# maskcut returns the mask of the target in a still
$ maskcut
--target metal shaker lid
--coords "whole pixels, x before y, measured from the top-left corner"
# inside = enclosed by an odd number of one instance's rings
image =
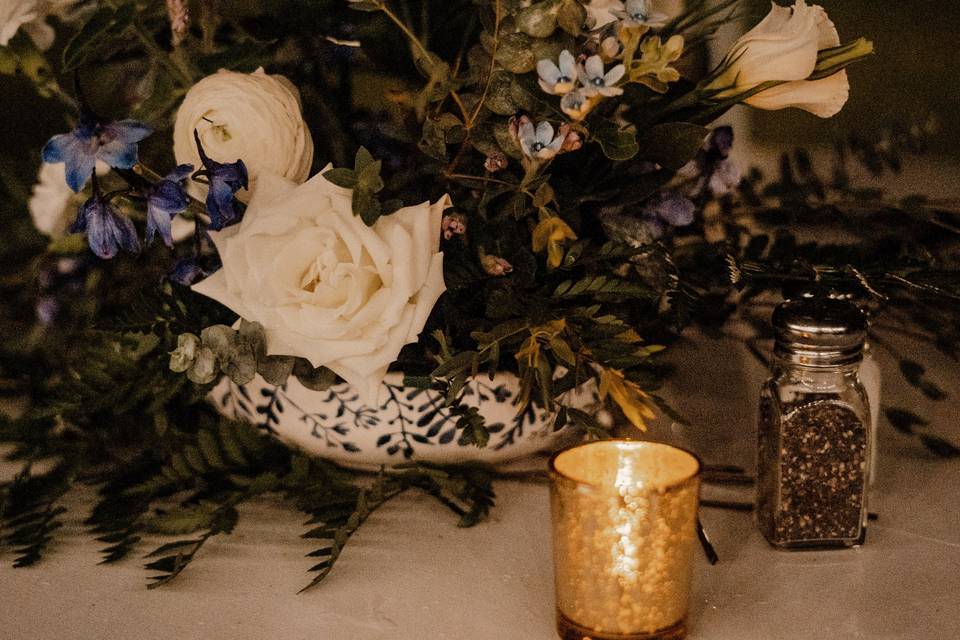
[[[779,305],[773,313],[773,323],[776,339],[776,353],[782,357],[788,357],[793,361],[814,366],[827,366],[854,362],[860,359],[867,330],[867,320],[865,315],[852,301],[833,298],[816,297],[790,300]]]

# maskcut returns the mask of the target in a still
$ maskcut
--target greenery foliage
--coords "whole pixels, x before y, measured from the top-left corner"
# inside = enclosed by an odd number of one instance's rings
[[[490,436],[477,410],[460,403],[468,378],[506,369],[521,380],[517,411],[544,408],[595,438],[607,432],[592,415],[564,404],[569,392],[592,378],[608,406],[641,429],[657,410],[682,420],[656,393],[669,371],[654,356],[692,325],[717,336],[740,320],[754,326],[757,340],[768,337],[768,308],[784,286],[810,285],[851,292],[881,321],[890,317],[956,360],[960,352],[960,278],[957,271],[960,212],[954,204],[919,195],[895,201],[853,177],[856,165],[879,177],[900,167],[934,132],[923,122],[839,141],[829,176],[804,150],[784,155],[776,177],[753,171],[735,188],[716,194],[681,169],[704,162],[713,123],[742,98],[719,99],[702,89],[689,55],[737,12],[737,0],[698,1],[654,33],[644,25],[625,31],[619,52],[626,78],[622,99],[605,99],[576,119],[538,85],[536,63],[568,49],[594,53],[602,43],[585,25],[586,9],[579,0],[357,1],[190,2],[192,26],[175,42],[164,3],[111,0],[93,3],[78,23],[59,25],[55,47],[44,54],[21,32],[0,53],[2,79],[35,90],[44,108],[70,123],[78,106],[65,87],[76,78],[98,110],[147,122],[157,131],[151,142],[168,136],[177,105],[194,82],[220,68],[249,71],[263,65],[297,85],[316,148],[314,171],[331,162],[326,179],[353,190],[352,211],[370,226],[402,206],[450,195],[466,231],[443,240],[446,289],[418,343],[406,346],[394,366],[410,385],[442,390],[452,410],[461,444],[485,445]],[[307,516],[305,538],[315,542],[308,589],[327,577],[351,536],[377,509],[405,492],[420,491],[450,509],[462,527],[477,524],[494,505],[491,469],[413,464],[372,474],[355,473],[290,449],[250,427],[219,417],[204,398],[222,374],[242,384],[258,374],[279,386],[292,374],[309,388],[322,389],[334,382],[334,374],[298,358],[267,356],[263,328],[172,281],[170,266],[191,258],[207,273],[218,267],[216,254],[203,238],[99,262],[74,235],[49,242],[33,230],[25,210],[36,166],[31,160],[51,131],[39,131],[32,148],[0,153],[0,289],[6,302],[0,309],[0,391],[29,402],[21,416],[0,421],[0,438],[20,472],[0,487],[0,545],[13,550],[16,566],[32,565],[51,551],[64,510],[63,497],[77,481],[97,487],[100,495],[86,522],[109,564],[143,551],[147,535],[174,537],[146,554],[150,587],[166,584],[191,564],[209,540],[233,532],[243,503],[264,495],[282,499]],[[516,133],[523,119],[554,122],[573,148],[545,160],[525,153]],[[681,193],[695,208],[694,222],[653,234],[643,220],[666,193]],[[170,144],[142,144],[138,170],[103,178],[109,188],[159,178],[150,167],[173,166]],[[923,417],[891,407],[889,421],[941,456],[957,457],[957,446],[925,432]],[[920,363],[901,355],[901,372],[926,398],[944,399]],[[842,58],[863,42],[823,57],[817,73],[833,72],[855,60]],[[35,309],[54,300],[56,319],[38,323]],[[144,205],[131,200],[122,204],[142,228]],[[194,201],[187,215],[202,220],[202,206]],[[69,278],[54,275],[70,260]]]

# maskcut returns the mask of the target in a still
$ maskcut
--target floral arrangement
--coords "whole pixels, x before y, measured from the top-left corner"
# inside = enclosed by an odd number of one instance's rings
[[[863,265],[815,246],[778,245],[764,216],[793,209],[892,210],[880,198],[845,208],[835,196],[851,192],[848,183],[824,184],[801,154],[765,192],[758,175],[743,175],[730,158],[732,130],[711,125],[738,103],[769,110],[799,108],[826,119],[841,110],[850,91],[846,68],[874,52],[865,38],[842,40],[823,8],[801,0],[773,8],[711,69],[697,69],[691,56],[723,25],[739,19],[738,0],[692,1],[675,16],[644,0],[495,0],[446,4],[371,1],[254,3],[14,0],[0,9],[0,72],[20,75],[72,123],[48,140],[27,206],[39,232],[11,247],[30,252],[35,285],[16,290],[40,321],[12,314],[5,324],[34,327],[29,346],[7,353],[3,370],[36,405],[3,431],[27,465],[17,480],[4,486],[3,516],[24,565],[41,557],[59,513],[57,502],[75,477],[108,483],[90,524],[108,545],[107,560],[124,557],[144,532],[203,535],[157,549],[157,585],[179,573],[208,538],[231,530],[241,501],[272,491],[288,496],[314,520],[309,536],[325,540],[315,582],[328,573],[345,541],[375,507],[408,488],[424,489],[472,524],[493,504],[489,470],[411,465],[371,483],[216,417],[202,399],[223,375],[242,386],[258,376],[277,386],[294,377],[313,390],[344,380],[372,404],[387,371],[402,371],[406,385],[440,391],[456,417],[461,440],[482,447],[490,436],[480,414],[461,403],[468,379],[510,370],[519,378],[518,412],[535,405],[597,437],[606,429],[592,414],[567,405],[568,392],[592,380],[605,404],[641,429],[657,410],[673,412],[655,393],[665,373],[653,355],[724,300],[721,323],[756,293],[795,279],[851,285],[870,299],[909,303],[919,295],[953,296],[936,239],[923,235],[928,263],[908,254],[896,266],[868,264],[877,237],[859,243]],[[884,170],[881,143],[858,140],[841,146]],[[51,471],[34,473],[29,462],[43,455],[62,461]],[[910,203],[929,220],[946,214],[935,202]],[[927,325],[941,338],[955,323]]]

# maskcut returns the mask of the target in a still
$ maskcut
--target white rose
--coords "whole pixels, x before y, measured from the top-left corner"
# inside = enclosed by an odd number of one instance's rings
[[[222,70],[199,81],[188,91],[178,111],[174,128],[174,153],[178,164],[190,163],[197,167],[201,165],[193,134],[197,130],[207,155],[215,161],[227,163],[242,159],[249,174],[249,191],[241,190],[236,196],[246,203],[254,191],[260,173],[271,172],[300,184],[308,177],[313,158],[313,141],[302,116],[299,92],[284,76],[266,74],[262,68],[250,74]],[[191,180],[188,190],[199,199],[205,198],[207,187]]]
[[[816,5],[808,6],[804,0],[797,0],[793,8],[773,5],[769,14],[755,27],[736,42],[725,60],[726,69],[710,86],[716,88],[730,88],[718,97],[726,97],[747,91],[765,82],[776,81],[785,83],[761,92],[745,100],[746,104],[762,109],[773,110],[794,107],[803,109],[822,117],[829,117],[836,114],[846,102],[849,94],[849,84],[846,71],[842,70],[826,78],[812,81],[805,80],[814,72],[819,50],[838,46],[840,42],[838,32],[822,7]]]
[[[7,46],[20,27],[35,20],[39,17],[38,0],[3,0],[0,4],[0,46]]]
[[[405,344],[416,341],[445,286],[443,278],[443,254],[439,252],[442,212],[450,203],[449,197],[398,210],[368,227],[351,211],[351,190],[335,186],[318,174],[301,186],[265,172],[240,224],[212,234],[224,267],[192,288],[222,303],[247,320],[260,322],[265,329],[268,354],[305,357],[315,366],[326,366],[355,387],[370,404],[375,403],[382,378]]]
[[[78,207],[86,200],[87,196],[83,194],[77,194],[67,185],[65,175],[65,166],[63,162],[54,164],[42,163],[38,173],[37,183],[33,187],[28,206],[35,228],[43,234],[55,239],[63,236],[76,216]],[[109,166],[97,160],[96,169],[98,175],[103,175],[109,171]]]
[[[73,19],[72,5],[79,0],[0,0],[0,46],[7,46],[18,30],[22,27],[40,50],[45,50],[52,46],[55,35],[53,29],[44,21],[48,15],[55,15],[65,21]]]

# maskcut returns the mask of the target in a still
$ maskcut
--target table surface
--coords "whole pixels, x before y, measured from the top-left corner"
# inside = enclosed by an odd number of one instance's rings
[[[97,567],[97,546],[80,526],[90,496],[73,494],[66,528],[46,560],[30,569],[11,569],[8,555],[0,556],[0,637],[11,640],[158,640],[441,639],[551,640],[555,637],[547,489],[544,485],[501,481],[497,486],[498,503],[489,520],[471,529],[457,529],[450,513],[423,496],[407,495],[380,510],[356,534],[325,584],[297,596],[308,577],[310,542],[298,537],[304,531],[299,513],[264,500],[244,507],[235,534],[206,545],[192,566],[168,586],[148,592],[140,558],[129,558],[115,566]],[[911,437],[898,433],[881,419],[879,474],[872,509],[880,518],[870,525],[866,544],[860,549],[824,552],[776,552],[766,545],[747,513],[705,508],[701,517],[721,559],[714,567],[698,554],[690,617],[690,640],[939,639],[960,638],[960,462],[935,459]],[[688,339],[671,356],[681,367],[666,393],[695,426],[685,427],[660,421],[647,436],[695,449],[708,462],[753,467],[754,405],[764,371],[737,342]],[[960,441],[954,400],[932,404],[898,378],[890,352],[879,352],[885,373],[884,405],[910,407],[932,419],[934,433]],[[922,357],[935,381],[955,395],[959,390],[956,363],[931,352]],[[705,497],[751,500],[750,488],[705,487]],[[919,345],[899,341],[896,348],[915,357]]]

